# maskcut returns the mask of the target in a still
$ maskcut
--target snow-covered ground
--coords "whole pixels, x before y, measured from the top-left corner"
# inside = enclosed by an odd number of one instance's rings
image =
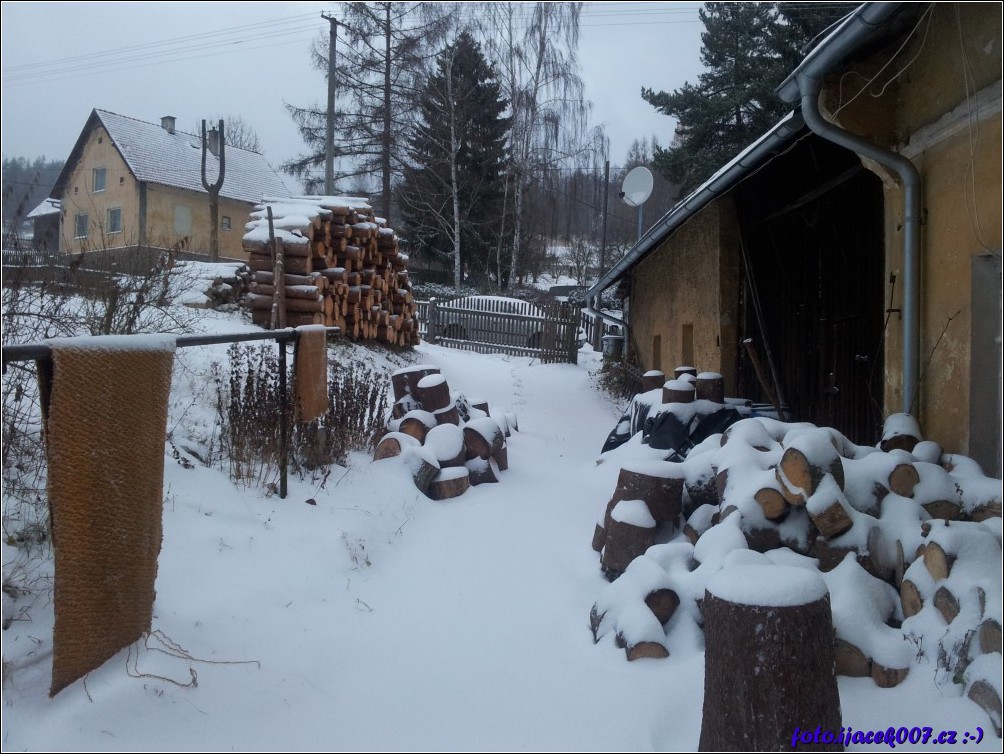
[[[509,468],[499,484],[479,485],[454,500],[432,502],[416,489],[396,458],[375,462],[360,453],[323,483],[292,479],[286,500],[234,486],[220,470],[166,460],[164,527],[152,635],[143,646],[124,651],[50,700],[53,607],[43,601],[3,633],[3,750],[223,750],[342,751],[695,750],[700,734],[705,660],[699,632],[673,638],[668,659],[628,662],[609,634],[595,645],[589,626],[590,608],[607,585],[590,544],[595,522],[615,486],[619,466],[611,460],[598,463],[600,447],[621,412],[594,384],[599,358],[586,348],[578,365],[542,365],[526,358],[475,354],[422,344],[410,358],[439,367],[453,389],[518,416],[519,429],[508,441]],[[903,685],[883,691],[870,679],[839,678],[843,724],[863,731],[905,726],[959,731],[984,730],[982,743],[965,742],[967,750],[1000,750],[984,711],[936,683],[933,659],[915,665]],[[226,346],[179,351],[169,425],[176,438],[205,431],[214,420],[207,366],[225,358]],[[217,332],[251,329],[237,317],[206,312],[205,328]],[[889,748],[851,744],[850,749]]]

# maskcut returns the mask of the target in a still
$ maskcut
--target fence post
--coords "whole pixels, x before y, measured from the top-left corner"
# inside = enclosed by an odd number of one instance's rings
[[[568,360],[569,364],[577,364],[579,318],[576,311],[569,306],[565,312],[567,318],[566,337],[566,341]]]
[[[436,344],[438,337],[438,314],[437,301],[434,297],[429,300],[427,324],[427,339],[430,344]]]
[[[279,386],[281,407],[280,416],[280,468],[279,495],[280,499],[285,499],[287,495],[288,467],[289,429],[288,424],[289,398],[287,392],[287,374],[286,370],[287,364],[286,343],[285,339],[276,339],[279,350]]]

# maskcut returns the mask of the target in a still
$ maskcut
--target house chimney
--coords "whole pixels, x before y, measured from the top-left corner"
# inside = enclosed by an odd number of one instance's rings
[[[163,129],[169,134],[175,134],[175,123],[176,119],[175,116],[163,116],[161,119],[161,124]]]
[[[208,148],[214,157],[219,157],[219,131],[215,128],[210,129],[207,135]]]

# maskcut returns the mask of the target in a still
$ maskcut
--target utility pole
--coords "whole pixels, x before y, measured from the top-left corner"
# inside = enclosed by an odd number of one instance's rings
[[[598,278],[602,277],[605,271],[606,261],[606,243],[607,227],[608,205],[609,171],[610,167],[609,160],[605,161],[603,192],[603,204],[602,227],[599,270]]]
[[[329,50],[327,92],[327,107],[325,153],[325,180],[324,189],[326,195],[333,195],[334,123],[336,68],[337,19],[322,12],[321,17],[329,21]]]

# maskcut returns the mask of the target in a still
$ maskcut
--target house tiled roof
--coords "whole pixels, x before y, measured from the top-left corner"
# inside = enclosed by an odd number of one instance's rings
[[[205,193],[201,180],[201,135],[195,135],[176,130],[172,134],[161,126],[96,108],[82,134],[80,144],[97,120],[106,130],[137,180]],[[260,154],[227,145],[225,149],[225,177],[220,193],[221,197],[256,203],[261,201],[264,196],[289,196],[290,192],[283,180]],[[206,165],[207,180],[212,184],[218,176],[219,159],[208,153]]]

